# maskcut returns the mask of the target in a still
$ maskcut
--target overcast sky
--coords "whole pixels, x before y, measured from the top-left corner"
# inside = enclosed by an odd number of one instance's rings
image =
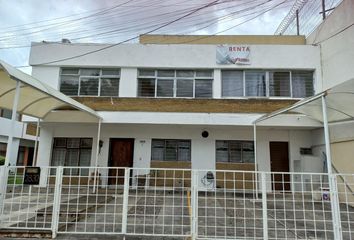
[[[67,38],[74,42],[116,43],[153,30],[182,17],[182,19],[166,26],[152,33],[167,34],[248,34],[253,35],[268,34],[272,35],[293,4],[294,0],[220,0],[208,7],[198,10],[207,4],[215,1],[211,0],[72,0],[0,0],[0,58],[15,66],[28,65],[29,49],[31,41],[59,41],[63,38]],[[30,72],[30,68],[20,68],[24,71]]]

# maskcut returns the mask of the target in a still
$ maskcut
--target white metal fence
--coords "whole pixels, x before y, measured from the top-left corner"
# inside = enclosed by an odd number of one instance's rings
[[[1,173],[7,180],[1,189],[1,204],[0,229],[49,230],[55,236],[59,233],[145,235],[156,236],[188,237],[204,239],[348,239],[354,239],[354,174],[336,174],[332,175],[311,173],[279,173],[244,171],[174,169],[98,168],[41,167],[40,185],[23,185],[24,167],[0,167]],[[331,180],[335,187],[330,189]]]

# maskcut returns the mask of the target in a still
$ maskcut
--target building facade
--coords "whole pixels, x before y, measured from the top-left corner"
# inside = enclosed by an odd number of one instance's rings
[[[262,115],[289,105],[305,97],[311,96],[322,89],[320,54],[320,47],[304,44],[300,37],[289,38],[275,37],[270,38],[260,36],[248,39],[248,44],[239,44],[240,39],[236,36],[227,40],[228,47],[240,47],[249,48],[249,64],[217,64],[216,53],[219,47],[226,40],[220,40],[219,44],[166,44],[167,39],[142,39],[143,43],[120,45],[80,57],[49,64],[41,64],[57,59],[64,59],[108,46],[97,44],[46,43],[34,43],[31,50],[30,63],[33,67],[32,75],[95,110],[103,117],[100,140],[98,165],[102,167],[109,166],[194,168],[199,169],[261,170],[268,171],[306,171],[323,172],[322,161],[320,157],[312,159],[311,164],[299,165],[300,159],[307,159],[302,149],[312,148],[312,131],[320,127],[318,123],[302,116],[287,115],[264,123],[258,127],[257,142],[257,167],[255,166],[253,128],[253,121]],[[54,118],[52,123],[41,123],[38,165],[45,166],[95,166],[97,131],[97,124],[85,123],[57,123]],[[284,161],[276,162],[279,154],[283,154]]]

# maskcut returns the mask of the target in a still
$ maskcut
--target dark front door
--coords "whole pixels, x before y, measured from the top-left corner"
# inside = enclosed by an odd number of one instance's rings
[[[270,151],[271,171],[274,172],[289,172],[289,161],[288,142],[270,142]],[[290,175],[288,174],[282,174],[272,173],[272,189],[275,190],[290,190]]]
[[[134,139],[111,139],[110,142],[110,151],[109,166],[112,167],[132,167],[133,165],[133,157],[134,143]],[[111,184],[124,184],[124,169],[120,169],[112,168],[109,171],[109,178],[108,183]]]

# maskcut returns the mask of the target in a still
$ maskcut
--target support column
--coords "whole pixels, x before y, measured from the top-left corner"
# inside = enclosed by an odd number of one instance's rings
[[[254,146],[254,153],[255,167],[254,172],[255,170],[255,188],[256,198],[258,198],[258,170],[257,153],[257,140],[256,123],[254,123],[253,126],[253,130]]]
[[[9,166],[11,153],[13,142],[13,133],[15,128],[16,118],[17,111],[20,94],[20,88],[21,84],[20,81],[17,81],[16,83],[16,87],[13,104],[11,122],[11,127],[10,132],[8,137],[6,154],[5,165],[5,166]]]
[[[99,119],[98,126],[97,138],[96,145],[96,156],[95,160],[94,177],[94,183],[93,190],[94,194],[96,190],[96,185],[98,181],[97,180],[98,176],[99,177],[97,166],[98,167],[99,148],[100,137],[101,133],[101,121],[103,120]]]
[[[37,122],[36,131],[35,144],[34,148],[33,159],[32,166],[36,166],[37,164],[37,155],[38,141],[39,129],[40,119],[38,118]]]
[[[338,240],[342,240],[341,220],[340,216],[339,201],[337,188],[336,183],[336,176],[332,174],[332,164],[330,144],[330,140],[328,122],[327,109],[327,105],[325,96],[321,96],[322,103],[322,107],[323,121],[325,140],[326,156],[329,185],[330,192],[331,206],[333,225],[334,239]]]

